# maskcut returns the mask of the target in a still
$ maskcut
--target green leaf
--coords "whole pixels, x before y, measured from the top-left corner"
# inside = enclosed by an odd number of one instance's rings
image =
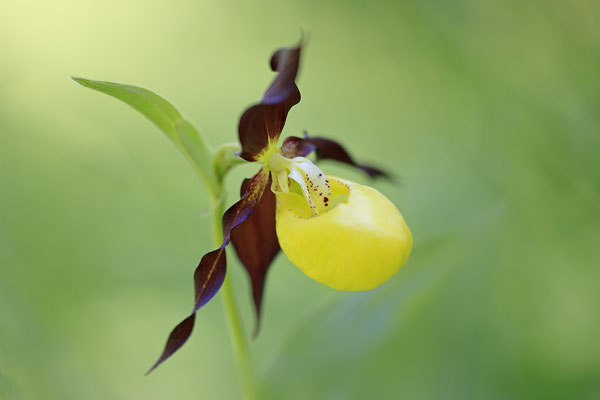
[[[198,173],[201,174],[205,172],[213,179],[215,179],[215,174],[212,166],[213,162],[213,154],[206,145],[203,138],[194,126],[186,120],[182,120],[176,127],[176,131],[183,151],[192,165],[196,168]],[[220,182],[220,179],[216,179],[215,182]]]
[[[152,91],[136,86],[111,82],[89,80],[78,77],[71,77],[75,81],[84,86],[112,96],[126,103],[144,115],[153,123],[181,150],[212,193],[220,193],[220,183],[214,173],[212,166],[212,152],[204,139],[192,124],[186,120],[172,104]]]

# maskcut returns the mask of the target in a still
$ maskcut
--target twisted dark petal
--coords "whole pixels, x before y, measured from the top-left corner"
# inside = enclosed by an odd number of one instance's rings
[[[269,174],[265,169],[261,168],[249,181],[245,192],[242,196],[241,200],[236,203],[227,210],[223,217],[223,227],[224,245],[228,244],[231,239],[232,230],[245,221],[254,211],[261,199],[270,181]]]
[[[146,374],[147,375],[150,373],[180,348],[187,340],[191,334],[194,326],[195,318],[196,313],[193,313],[174,328],[170,334],[162,354],[155,364],[151,368]]]
[[[300,93],[295,83],[300,61],[301,46],[290,49],[280,49],[273,54],[270,64],[272,69],[278,74],[267,89],[259,103],[248,108],[243,114],[240,119],[238,128],[239,138],[242,148],[241,157],[249,161],[255,161],[262,152],[272,143],[276,143],[284,126],[289,110],[300,101]]]
[[[204,255],[194,273],[195,299],[195,304],[193,312],[195,312],[209,301],[219,290],[224,280],[226,272],[226,255],[225,250],[226,242],[221,247]]]
[[[288,158],[299,156],[305,157],[314,151],[318,160],[322,160],[329,159],[351,165],[360,169],[366,173],[372,178],[383,177],[391,180],[392,176],[388,173],[378,168],[364,164],[357,163],[343,147],[338,143],[332,140],[321,137],[307,137],[301,138],[292,136],[287,138],[283,143],[281,149],[281,153]]]
[[[280,249],[276,233],[275,216],[276,197],[268,188],[264,193],[254,212],[248,219],[232,232],[231,239],[233,245],[240,260],[248,272],[252,287],[252,293],[256,314],[255,337],[258,333],[260,325],[261,307],[266,276],[270,265]],[[246,193],[250,181],[246,179],[242,184],[241,193]],[[271,184],[269,179],[267,187]]]
[[[170,334],[162,354],[158,360],[147,373],[151,372],[183,346],[192,332],[195,320],[195,312],[213,298],[222,285],[226,272],[226,258],[225,247],[230,243],[232,231],[250,217],[260,201],[268,182],[268,173],[261,169],[247,183],[247,189],[241,199],[227,210],[223,216],[223,242],[219,248],[204,255],[194,273],[195,297],[194,307],[191,314],[173,329]]]

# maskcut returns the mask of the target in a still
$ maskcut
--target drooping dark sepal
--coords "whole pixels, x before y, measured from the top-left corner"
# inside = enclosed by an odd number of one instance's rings
[[[240,260],[247,271],[251,282],[254,305],[256,313],[256,322],[253,337],[257,335],[260,328],[261,307],[266,276],[270,265],[280,249],[276,231],[275,219],[276,207],[276,198],[272,191],[267,189],[264,193],[253,214],[233,231],[231,237],[232,243]],[[241,187],[241,194],[246,193],[251,180],[245,179]],[[267,186],[271,185],[269,179]]]
[[[170,334],[162,354],[157,361],[147,373],[151,372],[183,346],[191,334],[194,326],[196,311],[213,298],[223,284],[226,272],[226,256],[225,247],[230,243],[232,231],[250,217],[260,201],[268,185],[269,175],[264,169],[260,169],[249,181],[245,193],[239,201],[233,205],[224,213],[222,221],[223,227],[223,242],[219,248],[204,255],[194,273],[195,300],[193,309],[191,314],[174,328]]]
[[[259,157],[270,145],[276,143],[283,129],[289,110],[300,101],[301,96],[295,82],[299,66],[301,50],[301,45],[294,48],[286,48],[278,50],[271,56],[270,65],[272,70],[276,71],[277,75],[264,94],[260,102],[246,109],[240,119],[238,129],[239,138],[242,148],[241,157],[249,161],[256,161]]]
[[[383,178],[392,179],[390,174],[378,168],[364,164],[357,163],[344,148],[342,145],[332,140],[321,137],[309,137],[306,133],[304,138],[295,137],[293,136],[286,138],[281,147],[281,153],[288,158],[299,156],[305,157],[314,151],[318,160],[322,160],[329,159],[351,165],[362,170],[372,178],[383,177]]]

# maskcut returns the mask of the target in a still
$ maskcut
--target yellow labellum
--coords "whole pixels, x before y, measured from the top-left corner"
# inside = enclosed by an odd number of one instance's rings
[[[290,261],[311,278],[335,289],[353,291],[373,289],[385,282],[404,265],[412,249],[413,241],[411,233],[398,209],[380,192],[372,188],[335,177],[328,177],[332,192],[332,199],[327,211],[317,214],[312,213],[303,197],[298,193],[291,192],[286,193],[276,192],[277,200],[276,228],[280,246]]]

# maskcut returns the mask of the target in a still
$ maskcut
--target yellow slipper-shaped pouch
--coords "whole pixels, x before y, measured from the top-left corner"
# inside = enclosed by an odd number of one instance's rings
[[[383,195],[373,188],[335,177],[327,177],[332,191],[328,209],[317,214],[311,212],[303,196],[292,191],[288,193],[276,192],[277,200],[276,229],[281,248],[291,262],[311,278],[335,289],[353,291],[373,289],[385,282],[404,265],[412,249],[413,241],[411,233],[398,209]]]

